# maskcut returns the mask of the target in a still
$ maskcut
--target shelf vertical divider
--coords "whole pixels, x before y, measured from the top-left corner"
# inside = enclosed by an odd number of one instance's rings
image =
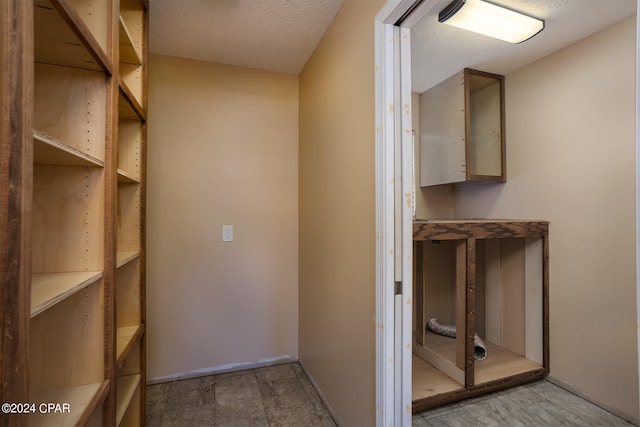
[[[106,131],[107,137],[105,159],[105,246],[104,250],[105,256],[105,376],[110,382],[112,388],[105,401],[104,416],[104,426],[110,426],[115,425],[117,390],[117,356],[116,333],[117,323],[115,306],[116,302],[117,234],[117,191],[118,179],[117,175],[118,165],[118,118],[119,74],[119,0],[111,0],[107,25],[108,41],[108,54],[113,65],[113,73],[109,78],[109,87],[107,103],[107,122]]]
[[[4,283],[0,288],[0,345],[0,397],[3,402],[27,402],[29,397],[28,371],[31,270],[31,257],[30,244],[31,240],[30,221],[32,205],[33,146],[32,142],[33,80],[33,3],[21,0],[5,0],[0,10],[0,19],[3,39],[11,34],[11,42],[0,45],[0,65],[6,73],[7,78],[0,79],[0,162],[4,167],[0,171],[0,229],[3,236],[0,245],[0,274]],[[0,425],[27,426],[28,416],[14,417],[0,413]]]

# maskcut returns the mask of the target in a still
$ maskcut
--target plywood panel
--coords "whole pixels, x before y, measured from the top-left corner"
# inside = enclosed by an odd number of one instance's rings
[[[104,269],[104,195],[103,170],[99,168],[63,166],[34,165],[32,238],[33,244],[33,273],[41,273],[79,271],[95,271]]]
[[[453,242],[447,241],[439,242],[424,242],[424,259],[425,289],[424,296],[425,300],[424,304],[426,313],[426,320],[431,317],[436,317],[440,322],[451,324],[455,322],[455,317],[454,254]]]
[[[118,391],[117,400],[117,406],[116,425],[120,425],[127,410],[134,397],[138,391],[141,377],[139,374],[134,375],[119,377],[117,381],[117,387]],[[139,413],[139,402],[137,406]]]
[[[65,0],[35,0],[34,5],[34,53],[35,61],[40,63],[61,65],[75,68],[111,72],[112,64],[106,52],[103,33],[100,41],[95,36],[75,7]],[[107,2],[88,2],[81,0],[72,0],[80,5],[84,3],[93,3],[102,8],[106,7]],[[84,16],[90,18],[85,11]],[[106,18],[103,13],[102,19]],[[103,29],[107,27],[103,24]]]
[[[139,325],[135,326],[126,326],[117,328],[116,348],[117,364],[120,369],[123,366],[128,357],[138,344],[141,337],[144,332],[144,325]]]
[[[484,342],[487,349],[487,358],[482,361],[475,361],[475,386],[484,383],[531,371],[541,369],[541,365],[503,347],[494,344],[485,340]],[[451,338],[439,336],[434,334],[428,334],[433,336],[431,342],[433,346],[429,349],[449,362],[452,366],[455,359],[455,340]],[[414,395],[413,400],[417,400]],[[414,361],[416,356],[414,353]]]
[[[468,323],[467,306],[468,281],[467,268],[467,264],[472,261],[467,259],[467,248],[470,241],[456,241],[455,269],[456,315],[455,323],[456,327],[456,366],[460,369],[465,369],[467,352],[466,347],[467,321]]]
[[[501,239],[501,246],[502,302],[502,318],[501,322],[502,328],[502,338],[501,345],[521,355],[525,355],[525,312],[524,263],[525,259],[524,244],[524,239]]]
[[[485,240],[476,240],[476,283],[475,290],[476,290],[474,331],[481,337],[485,337],[486,333],[485,329],[486,321],[486,312],[485,301],[486,285],[485,281],[486,277],[485,264]]]
[[[107,79],[104,73],[42,64],[35,64],[35,94],[33,127],[38,130],[82,152],[98,159],[104,161],[106,130],[105,124],[106,112]]]
[[[483,361],[476,361],[475,368],[475,384],[478,385],[489,382],[524,373],[541,369],[541,365],[503,347],[499,346],[487,341],[484,342],[487,348],[487,358]]]
[[[116,311],[117,327],[141,325],[140,278],[140,263],[139,258],[128,263],[117,269],[116,276],[116,284],[117,288],[116,293]]]
[[[427,344],[423,346],[418,345],[414,342],[413,349],[413,353],[429,363],[451,378],[455,380],[462,386],[465,381],[464,364],[462,368],[457,366],[456,361],[457,360],[456,339],[439,335],[428,331],[426,334],[426,340]]]
[[[414,253],[413,290],[414,306],[412,323],[413,325],[413,338],[419,345],[423,345],[425,341],[425,334],[426,314],[425,309],[426,305],[424,287],[425,283],[424,266],[424,242],[414,242]]]
[[[463,388],[462,384],[447,376],[427,362],[414,354],[412,357],[412,400],[417,400],[448,392],[459,390]]]
[[[70,272],[58,273],[34,274],[32,278],[31,299],[31,317],[35,316],[91,284],[99,280],[103,277],[103,272],[99,271],[91,272],[84,271],[82,272]]]
[[[500,270],[500,239],[489,239],[484,241],[485,279],[485,298],[484,302],[485,308],[485,338],[497,344],[501,344],[501,282],[502,278]]]
[[[126,24],[121,16],[119,20],[119,38],[120,60],[122,62],[138,66],[142,64],[142,53],[134,43],[132,39],[132,36],[129,31]]]
[[[108,22],[109,14],[108,7],[110,3],[106,1],[69,0],[64,1],[70,3],[101,47],[105,52],[109,52],[108,45]]]
[[[543,274],[544,270],[543,257],[543,242],[541,238],[529,238],[525,240],[525,302],[526,306],[525,319],[526,330],[525,332],[526,340],[525,345],[527,358],[543,365],[543,350],[544,336],[543,329],[544,325],[543,318],[544,313],[543,306]]]
[[[142,3],[138,2],[122,1],[120,9],[120,14],[133,48],[136,52],[136,55],[142,58],[144,48],[143,44],[144,36],[144,11]],[[133,61],[128,61],[120,63],[120,74],[122,79],[140,105],[144,105],[143,67]]]
[[[104,167],[104,162],[84,153],[57,140],[37,130],[33,130],[34,163],[39,164],[77,166]]]
[[[120,4],[120,20],[121,26],[120,35],[120,41],[121,47],[123,40],[134,52],[135,57],[122,56],[122,46],[121,49],[121,62],[138,65],[142,64],[144,44],[144,8],[142,2],[122,0]],[[126,37],[121,36],[124,29],[126,32]]]
[[[116,267],[118,268],[132,261],[140,256],[140,253],[137,251],[123,251],[121,252],[117,252],[117,258],[116,256],[117,262]]]
[[[92,401],[103,385],[103,382],[95,383],[60,389],[31,394],[29,402],[35,404],[38,410],[41,403],[57,403],[61,405],[68,404],[68,411],[66,411],[67,407],[60,407],[65,412],[41,412],[37,410],[29,416],[29,426],[34,427],[47,427],[55,425],[62,426],[74,426],[78,424],[84,412],[90,405]]]
[[[141,105],[143,105],[143,90],[142,81],[143,71],[142,67],[124,63],[120,63],[120,74],[122,81],[126,86],[137,102]]]
[[[139,181],[141,172],[141,143],[143,134],[141,121],[134,120],[120,119],[118,125],[118,136],[119,140],[118,153],[118,168],[123,170],[130,176]]]
[[[139,184],[131,184],[119,182],[118,187],[117,224],[117,248],[118,252],[138,251],[140,247],[141,232],[140,227],[141,189]]]
[[[31,324],[30,357],[30,391],[35,393],[93,383],[102,382],[104,373],[104,316],[103,281],[100,280],[33,318]]]
[[[123,118],[133,120],[144,120],[146,115],[142,108],[141,104],[136,100],[133,95],[126,86],[121,85],[120,88],[118,102],[118,114],[119,118]]]
[[[95,408],[92,415],[87,422],[83,424],[81,419],[80,421],[81,425],[84,425],[94,427],[100,427],[105,425],[104,419],[105,403]]]
[[[481,89],[471,93],[470,100],[469,154],[469,173],[473,175],[502,176],[502,137],[501,104],[502,100],[501,93],[501,82],[494,79],[470,74],[470,79],[484,79],[494,82]]]
[[[132,397],[126,410],[118,424],[120,426],[135,427],[141,425],[142,414],[141,416],[142,405],[141,401],[143,392],[141,386],[138,386],[135,391]]]
[[[141,351],[141,341],[139,341],[134,347],[131,351],[128,356],[122,364],[118,363],[119,373],[120,376],[127,376],[141,373],[142,364]],[[141,338],[144,339],[144,337]]]

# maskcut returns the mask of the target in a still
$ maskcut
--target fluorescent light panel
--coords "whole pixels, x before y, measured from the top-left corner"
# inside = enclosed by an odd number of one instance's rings
[[[439,13],[439,21],[453,26],[475,32],[512,43],[520,43],[534,36],[544,28],[544,21],[480,0],[455,0]]]

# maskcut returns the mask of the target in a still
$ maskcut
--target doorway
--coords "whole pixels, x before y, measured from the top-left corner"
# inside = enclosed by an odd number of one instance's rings
[[[411,115],[416,93],[421,90],[413,86],[411,67],[416,61],[412,56],[412,46],[417,38],[413,30],[420,19],[440,8],[445,1],[398,1],[389,1],[380,13],[376,24],[377,50],[377,118],[379,139],[377,151],[378,187],[379,237],[378,258],[377,309],[378,325],[395,324],[394,328],[379,328],[377,338],[377,402],[383,416],[378,416],[379,425],[406,425],[410,422],[411,390],[411,356],[413,301],[408,302],[413,289],[411,273],[413,265],[407,262],[413,255],[410,225],[413,220],[410,205],[405,198],[413,189],[414,176],[411,155],[406,148],[411,145],[411,132],[414,128]],[[435,188],[426,192],[417,187],[416,198],[422,205],[418,209],[418,216],[431,218],[470,215],[478,212],[483,217],[505,215],[506,210],[494,210],[483,201],[502,202],[504,195],[516,185],[503,186],[495,185],[481,190],[457,187]],[[640,274],[637,249],[633,261],[625,265],[625,270],[631,270],[632,282],[626,280],[625,291],[632,300],[637,301],[637,278]],[[554,240],[553,230],[561,230],[563,217],[556,218],[551,215],[552,223],[551,233],[552,253],[555,257],[554,268],[560,264],[561,250],[561,234]],[[431,57],[430,68],[442,74],[441,79],[456,72],[459,68],[447,70],[435,65],[440,63]],[[537,214],[524,210],[511,209],[506,215],[526,218]],[[640,223],[640,203],[632,226],[637,230]],[[634,336],[633,356],[637,365],[637,336]],[[632,191],[637,204],[639,184],[635,181]],[[632,308],[632,316],[637,319],[637,308],[640,304],[636,302]],[[632,394],[636,396],[638,385],[636,380]],[[546,212],[540,211],[540,217],[547,218]],[[637,138],[634,133],[632,140],[637,146]],[[555,318],[556,326],[562,319]],[[586,398],[591,393],[587,386]],[[559,328],[556,336],[564,332]],[[637,56],[637,42],[634,50]]]

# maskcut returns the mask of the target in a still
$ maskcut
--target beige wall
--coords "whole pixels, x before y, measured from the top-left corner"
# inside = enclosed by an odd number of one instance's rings
[[[551,377],[590,399],[634,420],[638,421],[638,364],[636,331],[635,246],[635,16],[507,76],[506,93],[507,184],[461,187],[455,189],[453,211],[456,217],[538,218],[550,220],[550,333]]]
[[[151,55],[150,63],[148,151],[147,316],[147,366],[149,380],[221,369],[231,369],[278,359],[298,359],[298,194],[298,76],[228,66],[163,56]],[[222,224],[234,225],[234,242],[221,242]]]
[[[300,75],[300,209],[300,296],[299,300],[300,360],[319,387],[339,425],[350,426],[370,426],[375,424],[375,200],[374,157],[375,144],[374,73],[374,17],[384,4],[384,0],[345,0],[344,5]]]

